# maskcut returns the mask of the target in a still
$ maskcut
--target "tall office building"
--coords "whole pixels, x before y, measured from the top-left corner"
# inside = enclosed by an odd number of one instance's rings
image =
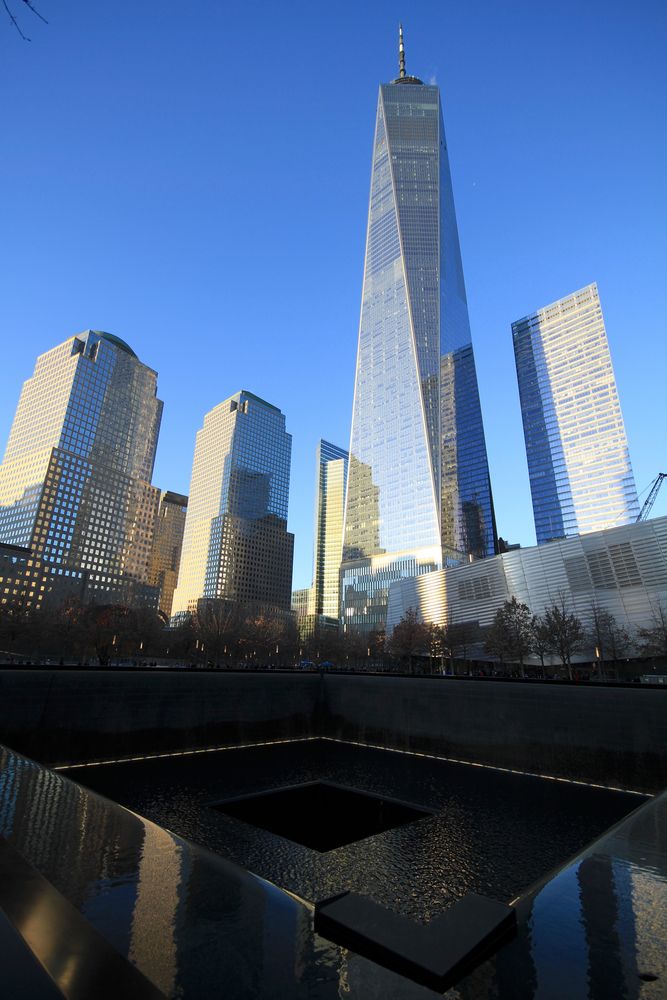
[[[154,586],[159,588],[159,610],[166,619],[170,619],[174,591],[177,584],[188,500],[186,496],[169,491],[162,491],[160,498],[160,502],[156,520],[149,567],[149,582]]]
[[[297,622],[311,614],[312,592],[312,587],[300,588],[292,591],[291,602],[291,610],[294,612]]]
[[[27,547],[53,577],[86,579],[86,596],[99,602],[156,603],[157,592],[148,586],[148,563],[160,490],[150,485],[163,405],[156,397],[157,373],[143,364],[127,344],[111,334],[89,330],[67,340],[38,358],[33,376],[24,383],[0,473],[0,542]]]
[[[592,284],[512,324],[513,337],[536,532],[538,545],[558,538],[602,530],[634,521],[640,511],[597,287]]]
[[[492,555],[496,547],[494,516],[448,158],[438,88],[406,74],[402,32],[399,47],[399,78],[380,87],[374,140],[366,250],[353,411],[341,581],[345,625],[366,629],[383,626],[390,581],[431,571],[445,563]]]
[[[285,430],[285,417],[278,408],[247,391],[243,390],[218,405],[205,416],[203,426],[197,434],[179,577],[172,608],[173,616],[196,611],[200,600],[227,600],[241,605],[290,611],[294,537],[287,529],[291,450],[291,436]]]
[[[348,463],[348,451],[322,440],[318,443],[316,465],[317,471],[314,546],[314,563],[312,593],[312,613],[337,620],[340,615],[340,568],[342,559],[344,510]]]

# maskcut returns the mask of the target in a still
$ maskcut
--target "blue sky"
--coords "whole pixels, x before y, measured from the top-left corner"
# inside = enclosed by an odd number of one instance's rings
[[[649,0],[500,4],[492,0],[451,3],[286,4],[218,2],[35,0],[49,26],[18,10],[29,44],[0,19],[0,72],[3,96],[0,315],[3,343],[0,443],[6,441],[20,389],[38,354],[87,327],[109,330],[129,342],[144,362],[157,369],[165,409],[154,479],[160,487],[187,492],[196,432],[207,409],[243,387],[282,407],[293,438],[290,527],[296,533],[294,587],[310,584],[316,443],[320,437],[348,446],[377,85],[396,76],[396,25],[404,22],[408,71],[441,87],[499,533],[514,542],[535,543],[510,329],[510,322],[596,279],[599,287],[639,491],[666,467],[664,399],[667,394],[667,182],[667,5]],[[667,513],[667,489],[653,511]]]

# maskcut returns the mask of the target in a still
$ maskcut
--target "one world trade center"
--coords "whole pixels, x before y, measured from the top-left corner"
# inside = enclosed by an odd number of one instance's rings
[[[406,74],[402,30],[399,45],[399,76],[391,83],[380,86],[376,120],[351,437],[341,577],[342,610],[345,627],[370,631],[383,628],[390,582],[496,552],[496,533],[485,443],[439,89]]]

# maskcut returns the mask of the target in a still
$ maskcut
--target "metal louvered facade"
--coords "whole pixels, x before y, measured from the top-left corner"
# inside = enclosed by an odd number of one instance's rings
[[[506,553],[486,560],[443,570],[393,584],[389,596],[387,630],[392,630],[410,608],[416,609],[423,620],[441,625],[473,622],[482,627],[490,625],[498,609],[514,596],[537,614],[564,599],[569,609],[584,620],[594,604],[611,612],[621,626],[630,630],[649,624],[658,605],[667,608],[667,516],[644,522],[635,523]]]

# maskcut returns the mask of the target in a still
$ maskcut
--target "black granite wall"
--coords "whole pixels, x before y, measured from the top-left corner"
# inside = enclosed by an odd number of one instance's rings
[[[321,736],[425,752],[523,770],[652,792],[667,786],[667,690],[638,688],[378,676],[294,673],[243,673],[36,670],[26,669],[0,670],[0,742],[49,765],[227,744],[245,744],[267,740]]]
[[[26,669],[0,670],[0,742],[34,759],[52,765],[229,744],[246,744],[268,740],[311,736],[316,734],[321,679],[315,674],[286,675],[265,673],[222,674],[184,671],[36,670]]]
[[[322,735],[391,747],[426,752],[505,767],[652,792],[667,787],[667,689],[628,687],[418,678],[329,675],[324,681]]]

